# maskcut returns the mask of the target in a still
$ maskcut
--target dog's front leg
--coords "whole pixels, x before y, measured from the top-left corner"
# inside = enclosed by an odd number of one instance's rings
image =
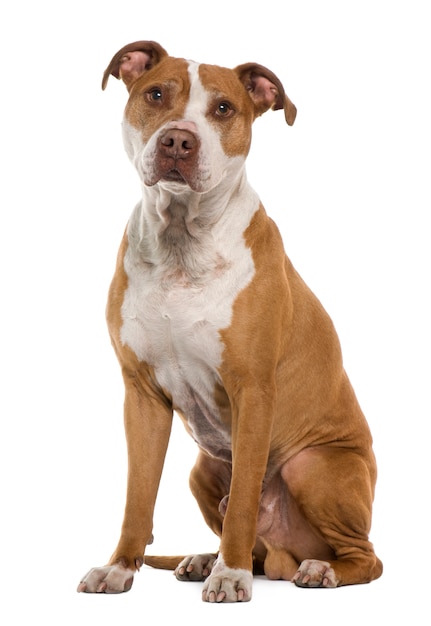
[[[250,601],[252,594],[252,552],[256,539],[256,528],[262,485],[267,465],[271,438],[274,392],[266,392],[254,389],[243,389],[232,404],[232,476],[227,509],[224,517],[219,555],[210,575],[204,584],[203,600],[210,602],[235,602]]]
[[[172,424],[172,410],[167,402],[153,389],[144,375],[129,375],[124,375],[126,388],[124,416],[128,453],[128,475],[127,498],[121,535],[118,545],[107,566],[91,569],[78,586],[78,591],[91,592],[118,593],[129,590],[132,585],[134,573],[141,567],[146,546],[152,539],[152,524],[154,507]]]

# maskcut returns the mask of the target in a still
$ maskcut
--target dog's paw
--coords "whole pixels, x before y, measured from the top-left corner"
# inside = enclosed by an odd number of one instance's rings
[[[205,582],[202,594],[203,601],[214,603],[241,602],[251,601],[253,576],[251,571],[244,569],[236,569],[227,567],[220,555],[219,555],[210,575]]]
[[[338,581],[332,568],[329,563],[322,561],[311,559],[307,559],[302,562],[298,570],[293,577],[292,580],[297,586],[310,588],[317,587],[332,588],[337,587]]]
[[[211,572],[215,561],[216,561],[216,554],[206,554],[192,555],[184,558],[177,567],[174,572],[177,579],[181,581],[201,581],[206,579]]]
[[[83,578],[77,588],[77,592],[96,593],[105,593],[109,594],[126,592],[132,587],[134,572],[119,565],[114,565],[91,569]]]

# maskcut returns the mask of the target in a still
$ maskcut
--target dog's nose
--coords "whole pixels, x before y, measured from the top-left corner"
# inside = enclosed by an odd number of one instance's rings
[[[197,140],[194,134],[187,130],[173,128],[169,130],[162,136],[160,141],[161,145],[161,149],[166,156],[183,159],[188,157],[195,151],[197,144]]]

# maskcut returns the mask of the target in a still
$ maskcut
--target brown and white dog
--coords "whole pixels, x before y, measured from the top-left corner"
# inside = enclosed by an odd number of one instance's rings
[[[120,249],[107,307],[107,318],[112,342],[121,366],[125,387],[125,424],[129,459],[127,500],[120,541],[108,565],[90,570],[80,583],[78,591],[114,593],[130,590],[135,572],[143,564],[174,569],[179,580],[204,580],[203,599],[210,602],[246,601],[251,599],[253,572],[264,572],[268,578],[290,580],[301,587],[331,587],[368,582],[381,576],[382,566],[369,540],[376,470],[369,429],[343,367],[339,342],[331,320],[286,257],[280,234],[247,180],[245,168],[253,121],[267,110],[283,109],[287,123],[292,126],[297,112],[277,77],[265,67],[250,62],[232,69],[173,58],[156,42],[142,41],[125,46],[113,58],[103,76],[103,89],[110,74],[123,80],[129,93],[123,124],[125,148],[140,177],[143,197],[131,215]],[[220,538],[219,553],[184,557],[144,557],[146,547],[152,540],[152,517],[175,410],[200,449],[189,482],[207,524]]]

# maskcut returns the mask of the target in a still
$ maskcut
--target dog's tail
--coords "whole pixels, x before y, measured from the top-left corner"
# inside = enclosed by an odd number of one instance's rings
[[[160,556],[144,555],[144,564],[152,567],[157,569],[170,570],[174,571],[179,564],[186,556]]]

